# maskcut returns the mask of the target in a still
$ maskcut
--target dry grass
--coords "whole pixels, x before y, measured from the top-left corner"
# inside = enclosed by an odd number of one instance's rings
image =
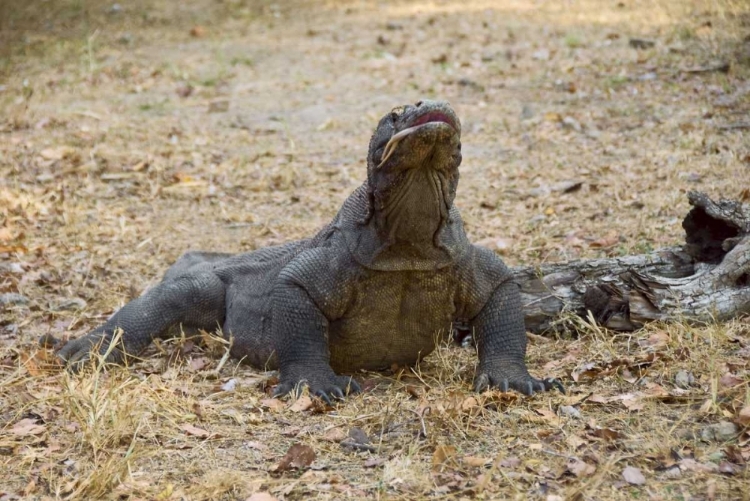
[[[491,499],[746,499],[748,444],[750,325],[746,320],[700,328],[682,324],[656,325],[629,335],[608,333],[574,318],[570,337],[532,341],[528,358],[532,373],[563,378],[569,395],[471,394],[475,356],[468,350],[444,346],[415,372],[357,375],[369,390],[332,409],[275,401],[263,393],[271,376],[220,359],[225,347],[216,341],[203,348],[184,338],[152,348],[150,356],[126,369],[92,370],[73,378],[50,364],[50,353],[35,347],[40,334],[80,336],[154,281],[188,247],[238,252],[309,235],[331,217],[347,194],[363,180],[366,143],[378,116],[396,104],[428,97],[450,99],[464,122],[464,162],[458,200],[472,238],[490,245],[501,237],[505,260],[514,264],[632,253],[680,242],[688,188],[736,199],[750,180],[748,129],[721,129],[747,120],[750,106],[747,3],[739,1],[530,2],[526,1],[302,2],[121,2],[122,11],[99,1],[5,2],[0,8],[0,293],[20,293],[29,300],[0,311],[0,498],[241,499],[262,491],[283,499],[417,499],[439,497]],[[317,455],[309,469],[274,471],[291,444],[309,445]],[[356,427],[368,435],[370,446],[354,448],[339,444]],[[628,484],[621,475],[628,465],[641,470],[645,485]],[[736,422],[736,434],[716,438],[713,425]],[[653,40],[656,46],[638,51],[627,44],[631,37]],[[581,190],[565,194],[557,185],[572,180],[584,182]],[[726,61],[730,71],[688,72]],[[685,389],[675,383],[689,374],[694,378]]]

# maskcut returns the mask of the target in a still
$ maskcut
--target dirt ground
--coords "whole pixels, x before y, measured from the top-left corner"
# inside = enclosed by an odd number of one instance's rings
[[[220,360],[225,347],[214,339],[162,343],[132,367],[72,377],[54,365],[51,351],[38,348],[39,336],[78,337],[158,280],[168,265],[187,249],[239,252],[310,235],[328,221],[348,194],[364,180],[367,143],[378,118],[394,106],[426,98],[450,100],[463,121],[463,160],[458,198],[470,238],[496,250],[511,265],[643,252],[682,241],[687,190],[698,189],[717,197],[750,199],[750,6],[746,1],[530,0],[268,2],[259,0],[0,2],[0,298],[0,499],[430,499],[750,499],[750,320],[697,328],[686,324],[654,325],[628,335],[605,332],[582,321],[559,337],[533,338],[527,356],[532,374],[559,377],[569,389],[567,395],[472,394],[471,383],[476,358],[469,349],[445,345],[416,370],[356,374],[368,391],[331,408],[304,398],[294,402],[269,397],[274,375]]]

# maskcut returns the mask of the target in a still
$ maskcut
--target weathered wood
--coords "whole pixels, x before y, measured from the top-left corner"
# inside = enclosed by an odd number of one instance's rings
[[[585,316],[590,311],[599,323],[613,330],[633,330],[650,321],[686,320],[693,323],[722,321],[750,313],[750,207],[736,201],[722,200],[715,202],[701,192],[690,192],[687,197],[693,207],[683,221],[686,234],[686,245],[662,249],[648,254],[604,259],[582,260],[531,267],[517,267],[512,270],[521,288],[527,329],[533,333],[554,329],[556,320],[563,311],[569,311]]]

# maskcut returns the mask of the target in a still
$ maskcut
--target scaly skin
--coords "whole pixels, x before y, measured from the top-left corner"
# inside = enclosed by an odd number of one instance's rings
[[[477,392],[492,386],[527,394],[562,387],[558,381],[531,378],[525,366],[526,339],[519,291],[504,263],[491,251],[472,245],[466,237],[459,211],[453,206],[461,163],[460,121],[446,102],[425,101],[395,109],[381,119],[369,144],[367,181],[348,198],[333,221],[313,238],[238,255],[188,252],[167,271],[162,283],[118,311],[109,321],[82,338],[67,343],[58,354],[66,363],[75,366],[88,359],[92,349],[105,354],[116,331],[121,328],[121,342],[108,353],[108,362],[120,362],[129,354],[136,354],[177,326],[210,330],[221,327],[224,335],[233,339],[232,354],[261,369],[280,368],[280,381],[275,394],[283,395],[306,383],[312,393],[328,401],[360,390],[354,378],[338,374],[364,369],[377,370],[397,364],[414,364],[434,350],[437,332],[450,332],[450,322],[460,319],[473,329],[480,361],[474,386]]]

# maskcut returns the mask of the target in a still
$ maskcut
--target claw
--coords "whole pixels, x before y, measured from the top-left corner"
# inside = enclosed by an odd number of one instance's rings
[[[341,389],[337,387],[333,387],[330,391],[331,394],[332,392],[333,397],[339,400],[343,400],[344,398],[344,394]]]
[[[489,385],[489,378],[487,374],[481,373],[476,379],[474,387],[475,392],[479,393],[485,391]]]
[[[272,397],[275,398],[283,396],[289,393],[292,389],[292,387],[287,383],[281,383],[277,385],[272,394]]]
[[[510,390],[510,386],[509,382],[507,378],[504,378],[501,383],[500,388],[502,392],[506,393]]]
[[[324,401],[327,405],[332,406],[332,402],[330,398],[326,392],[322,390],[318,390],[314,392],[314,395]]]
[[[566,391],[564,385],[556,378],[548,378],[543,381],[545,389],[556,389],[565,395]]]
[[[348,388],[348,393],[346,394],[352,394],[361,393],[362,391],[361,387],[360,386],[357,382],[357,381],[352,378],[350,378]]]
[[[528,381],[526,385],[526,390],[524,393],[529,396],[534,394],[534,386],[533,381]]]

